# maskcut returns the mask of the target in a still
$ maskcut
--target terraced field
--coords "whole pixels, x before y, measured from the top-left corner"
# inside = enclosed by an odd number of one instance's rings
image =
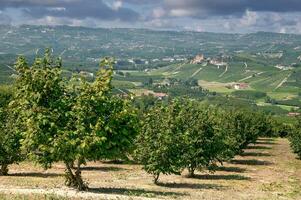
[[[140,82],[143,78],[146,79],[151,77],[155,80],[159,81],[165,78],[174,78],[184,80],[194,79],[203,81],[201,85],[206,87],[206,85],[213,86],[207,89],[218,92],[231,92],[232,90],[226,88],[227,84],[236,83],[245,83],[249,84],[249,89],[271,93],[282,93],[286,95],[292,95],[294,96],[300,92],[299,80],[301,76],[301,69],[297,68],[293,70],[281,70],[274,67],[258,67],[255,63],[255,66],[249,63],[247,68],[243,63],[232,62],[228,67],[224,66],[215,66],[210,64],[208,65],[201,64],[197,65],[193,64],[179,64],[167,66],[162,68],[145,73],[142,72],[132,73],[132,77],[128,80],[132,80],[140,78]]]

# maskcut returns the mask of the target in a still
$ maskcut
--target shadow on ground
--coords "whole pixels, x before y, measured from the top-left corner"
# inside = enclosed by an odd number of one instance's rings
[[[251,160],[232,160],[229,162],[233,164],[248,165],[270,165],[274,164],[272,162],[259,160],[253,159],[249,159]]]
[[[274,141],[277,139],[273,138],[258,138],[257,141],[268,141],[269,142]]]
[[[271,154],[267,153],[253,152],[244,152],[240,155],[244,157],[247,156],[262,157],[266,157],[273,156]]]
[[[231,172],[242,173],[246,171],[246,170],[245,168],[235,167],[229,167],[221,166],[216,168],[213,170],[218,171]]]
[[[145,196],[149,197],[156,196],[184,196],[188,195],[186,193],[172,192],[165,192],[149,190],[141,189],[120,188],[119,188],[92,188],[88,189],[88,192],[106,194],[113,194],[120,195],[139,196]]]
[[[226,187],[224,186],[219,185],[215,184],[202,184],[186,183],[158,183],[158,187],[159,186],[170,188],[180,188],[197,189],[214,189],[219,190],[226,189]]]
[[[270,141],[258,141],[254,144],[268,145],[276,145],[277,143]]]
[[[252,145],[245,148],[248,149],[272,149],[272,147],[260,146],[253,145],[255,146]]]
[[[9,174],[9,176],[18,177],[37,177],[42,178],[57,177],[63,176],[63,174],[53,173],[47,173],[31,172],[27,173],[29,172],[24,172],[22,173],[13,173]]]
[[[210,175],[204,174],[206,175],[196,175],[193,177],[197,179],[212,180],[250,180],[250,178],[245,176],[233,174],[234,175],[218,175],[212,174],[214,175]]]
[[[88,166],[80,168],[83,170],[81,171],[102,171],[106,172],[111,171],[121,171],[125,170],[125,169],[118,167],[101,166],[100,166]]]

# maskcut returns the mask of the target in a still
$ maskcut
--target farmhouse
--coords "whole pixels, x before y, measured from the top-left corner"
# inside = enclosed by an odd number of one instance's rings
[[[237,83],[233,85],[233,87],[235,90],[239,90],[246,89],[250,86],[246,83]]]
[[[301,113],[295,112],[291,112],[287,114],[289,115],[287,116],[292,117],[301,116]]]
[[[220,66],[225,66],[228,64],[225,62],[219,61],[215,59],[211,59],[213,60],[210,60],[210,64],[215,65],[219,67]]]
[[[160,100],[164,99],[164,98],[168,97],[168,94],[164,93],[154,93],[154,95],[153,93],[154,97],[158,98]]]

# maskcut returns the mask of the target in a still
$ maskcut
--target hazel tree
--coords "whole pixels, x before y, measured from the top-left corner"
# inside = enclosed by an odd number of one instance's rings
[[[142,125],[141,131],[136,141],[137,147],[135,154],[137,161],[142,164],[145,171],[153,175],[154,179],[154,183],[157,185],[160,174],[166,174],[164,175],[175,174],[180,174],[181,170],[181,158],[180,160],[181,153],[181,149],[179,141],[180,137],[177,123],[178,121],[177,117],[180,110],[180,105],[176,103],[169,103],[169,105],[158,104],[151,108],[145,115],[142,121]]]
[[[232,134],[227,129],[223,129],[224,118],[223,111],[215,107],[200,105],[200,103],[192,100],[184,99],[182,103],[182,108],[179,114],[180,121],[182,122],[177,124],[182,128],[181,133],[181,141],[180,139],[182,149],[181,158],[182,168],[187,168],[189,173],[189,177],[194,177],[195,169],[203,170],[208,169],[212,170],[217,164],[228,160],[234,156],[233,148],[236,144],[232,137]]]
[[[79,83],[73,84],[71,91],[69,90],[70,97],[68,98],[71,109],[66,114],[69,119],[65,133],[66,137],[62,137],[59,144],[64,143],[68,146],[63,148],[72,154],[65,154],[66,151],[60,151],[60,157],[67,158],[65,162],[67,169],[67,185],[84,189],[86,187],[81,178],[81,171],[80,166],[88,160],[111,159],[111,158],[124,157],[133,145],[133,141],[137,132],[136,128],[137,122],[136,114],[135,110],[131,108],[129,102],[111,96],[110,92],[111,88],[112,70],[112,61],[105,59],[100,64],[101,69],[97,74],[95,81],[90,83],[81,78]],[[72,172],[72,164],[76,161],[75,172]]]
[[[49,50],[46,50],[45,56],[41,58],[37,58],[31,67],[26,66],[24,58],[19,58],[16,66],[19,76],[16,82],[17,87],[15,105],[19,105],[17,109],[20,114],[20,121],[24,124],[25,129],[22,133],[23,138],[22,143],[23,148],[27,153],[28,157],[39,163],[46,169],[51,167],[54,162],[63,161],[66,166],[66,171],[65,175],[66,185],[82,190],[87,189],[87,185],[82,178],[81,166],[87,163],[87,161],[108,158],[121,154],[132,144],[136,133],[135,125],[135,111],[131,109],[128,103],[122,100],[117,99],[110,94],[113,69],[112,60],[108,59],[104,59],[100,64],[100,68],[93,82],[88,82],[82,77],[73,79],[73,81],[63,80],[61,73],[62,64],[60,59],[53,59]]]

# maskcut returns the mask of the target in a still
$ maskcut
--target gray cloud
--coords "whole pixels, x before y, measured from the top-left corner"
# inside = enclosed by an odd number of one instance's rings
[[[165,8],[169,11],[172,16],[187,16],[201,18],[206,18],[213,15],[221,16],[230,15],[240,15],[244,14],[246,10],[265,12],[297,12],[301,11],[301,0],[184,0],[186,1],[178,0],[164,0]]]
[[[27,0],[0,0],[0,8],[20,8],[27,15],[36,18],[40,18],[46,16],[63,17],[67,17],[77,19],[84,19],[88,17],[93,18],[104,20],[114,20],[118,19],[122,21],[137,21],[140,17],[138,13],[133,10],[128,8],[124,8],[114,9],[110,7],[101,0],[88,0],[90,1],[82,0]]]
[[[0,24],[9,25],[11,24],[12,20],[9,16],[1,12],[0,13]]]
[[[6,23],[10,23],[18,25],[26,23],[31,24],[50,24],[52,25],[61,24],[77,26],[77,25],[94,27],[130,27],[164,29],[228,32],[274,31],[286,30],[288,32],[296,32],[301,33],[301,0],[0,0],[0,24]]]
[[[4,8],[9,7],[17,8],[20,7],[27,7],[44,6],[56,6],[65,5],[65,4],[78,2],[81,0],[0,0],[0,7]]]

